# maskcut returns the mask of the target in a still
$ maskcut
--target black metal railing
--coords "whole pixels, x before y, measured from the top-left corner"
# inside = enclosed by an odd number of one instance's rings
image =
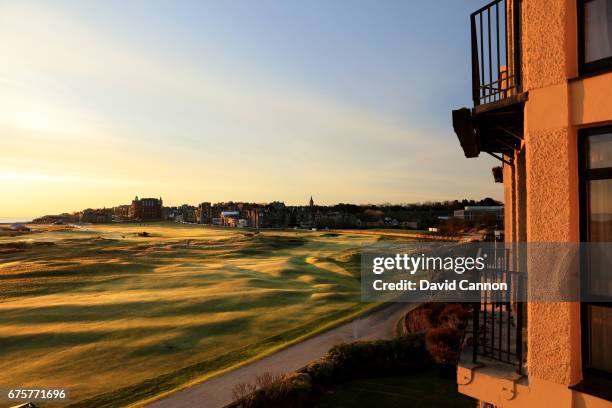
[[[495,0],[471,14],[472,85],[474,106],[498,101],[520,92],[521,86],[521,42],[520,38],[521,0]]]
[[[511,271],[509,267],[510,254],[507,249],[496,256],[489,257],[493,264],[487,266],[487,271],[481,278],[481,282],[500,283],[506,283],[509,290],[505,292],[495,291],[481,291],[481,302],[474,305],[473,310],[472,332],[473,362],[477,364],[479,355],[516,366],[517,374],[523,374],[524,350],[524,311],[525,303],[520,301],[524,297],[517,295],[526,289],[526,277],[524,273]]]

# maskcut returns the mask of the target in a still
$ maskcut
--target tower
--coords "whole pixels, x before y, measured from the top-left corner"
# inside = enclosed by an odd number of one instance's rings
[[[315,221],[314,200],[313,202],[313,200],[312,195],[309,202],[309,210],[310,220],[309,220],[311,225],[314,225]]]

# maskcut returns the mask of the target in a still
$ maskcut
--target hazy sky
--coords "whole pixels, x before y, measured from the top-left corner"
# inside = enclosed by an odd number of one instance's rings
[[[289,204],[306,203],[312,194],[317,203],[353,202],[358,203],[407,202],[461,198],[502,197],[502,187],[493,183],[490,168],[498,163],[491,158],[465,159],[451,126],[451,108],[470,104],[469,13],[481,5],[480,1],[299,1],[132,1],[0,2],[0,217],[37,215],[127,203],[135,196],[163,196],[166,205],[231,200],[265,201],[282,200]]]

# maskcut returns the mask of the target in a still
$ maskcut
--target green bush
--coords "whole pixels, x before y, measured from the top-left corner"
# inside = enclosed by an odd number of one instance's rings
[[[448,303],[444,308],[440,314],[438,318],[439,326],[448,326],[456,328],[462,330],[465,328],[467,321],[471,314],[471,312],[468,306],[464,304],[456,303]]]
[[[394,374],[402,374],[419,371],[432,363],[431,354],[436,362],[446,364],[450,361],[449,350],[458,350],[459,342],[458,330],[451,327],[430,329],[427,337],[422,333],[415,333],[389,340],[361,341],[336,345],[324,356],[300,369],[290,376],[261,375],[254,385],[245,384],[235,393],[236,401],[229,407],[236,408],[303,408],[310,407],[324,389],[346,381],[362,378]],[[442,309],[435,308],[437,315],[441,315]]]
[[[444,365],[455,365],[458,359],[460,351],[460,342],[461,340],[459,331],[457,328],[449,326],[444,326],[431,329],[426,336],[426,348],[433,360],[437,363]]]
[[[428,363],[429,359],[425,350],[423,334],[411,334],[391,340],[361,341],[336,345],[329,351],[327,355],[303,368],[299,372],[308,374],[314,383],[329,385],[350,379],[406,370],[423,366]]]
[[[302,373],[307,375],[311,378],[312,382],[322,384],[328,384],[333,383],[336,367],[336,361],[332,360],[327,355],[317,360],[298,370],[298,373]]]
[[[289,376],[281,375],[273,375],[269,373],[265,373],[257,378],[255,384],[239,384],[234,387],[234,394],[235,402],[228,407],[235,408],[284,408],[292,407],[299,408],[309,406],[308,402],[311,398],[312,384],[308,375],[297,373]]]
[[[451,326],[463,330],[470,315],[470,309],[468,305],[460,303],[426,303],[407,313],[404,324],[406,328],[410,333],[427,331],[434,327]]]
[[[424,309],[428,310],[427,316],[431,327],[438,327],[440,324],[440,316],[445,308],[447,304],[445,303],[439,303],[436,302],[432,303],[427,303],[422,306]]]

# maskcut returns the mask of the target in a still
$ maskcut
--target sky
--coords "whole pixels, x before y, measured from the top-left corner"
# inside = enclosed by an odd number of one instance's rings
[[[203,201],[284,201],[288,204],[306,204],[312,194],[317,204],[352,203],[403,203],[468,198],[503,197],[501,184],[494,184],[490,168],[500,163],[489,157],[466,160],[452,129],[451,109],[470,105],[469,13],[481,5],[478,1],[337,0],[130,1],[0,1],[0,217],[33,216],[129,203],[133,197],[163,197],[165,205],[196,204]]]

